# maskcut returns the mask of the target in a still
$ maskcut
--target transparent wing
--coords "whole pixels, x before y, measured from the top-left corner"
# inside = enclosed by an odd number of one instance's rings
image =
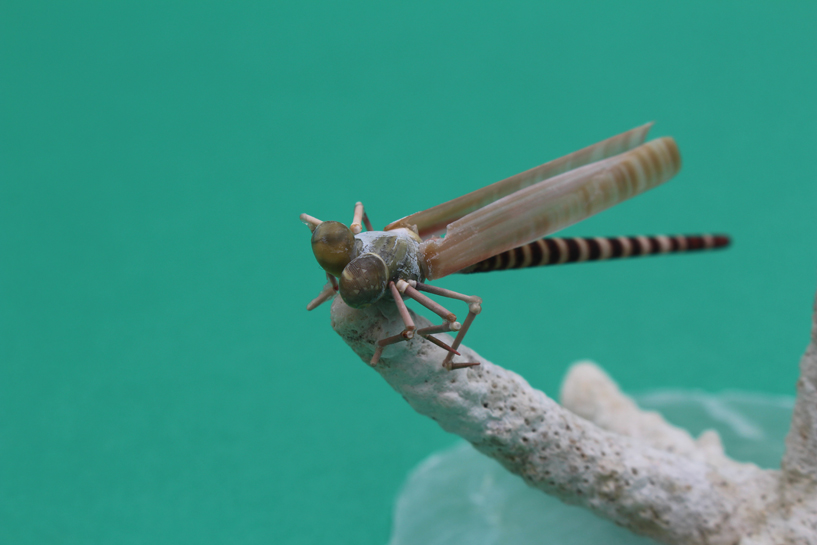
[[[448,224],[499,199],[544,180],[577,168],[630,150],[643,143],[652,124],[652,122],[633,129],[511,177],[482,188],[437,206],[409,215],[386,226],[385,230],[416,225],[421,236],[425,237],[443,231]]]
[[[679,171],[681,162],[679,152],[673,138],[665,137],[641,145],[630,151],[589,164],[529,186],[479,209],[448,225],[446,237],[427,240],[422,245],[430,279],[440,278],[500,253],[548,235],[667,181]]]

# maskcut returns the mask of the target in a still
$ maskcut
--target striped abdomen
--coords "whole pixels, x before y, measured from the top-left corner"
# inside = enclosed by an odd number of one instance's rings
[[[464,274],[580,262],[643,256],[666,253],[694,251],[720,248],[730,245],[729,236],[714,234],[688,235],[578,238],[545,238],[501,253],[457,272]]]

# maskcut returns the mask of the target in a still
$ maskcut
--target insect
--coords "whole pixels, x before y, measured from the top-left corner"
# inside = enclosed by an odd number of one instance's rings
[[[482,307],[481,298],[429,285],[426,280],[437,280],[455,272],[467,273],[720,248],[731,243],[725,235],[691,235],[590,238],[542,238],[667,181],[679,171],[682,162],[675,140],[666,136],[645,143],[649,123],[439,205],[392,222],[381,231],[374,231],[361,202],[356,203],[350,227],[335,221],[321,221],[304,213],[299,218],[312,230],[311,247],[328,280],[320,294],[306,307],[309,311],[338,294],[350,307],[363,308],[382,300],[392,299],[406,327],[400,334],[378,340],[370,365],[377,365],[385,346],[418,337],[449,351],[441,365],[449,370],[473,367],[478,362],[453,362],[459,346]],[[412,298],[442,318],[442,324],[417,330],[403,298]],[[457,321],[456,315],[421,292],[467,302],[469,311],[463,323]],[[456,330],[456,338],[450,346],[432,335]]]

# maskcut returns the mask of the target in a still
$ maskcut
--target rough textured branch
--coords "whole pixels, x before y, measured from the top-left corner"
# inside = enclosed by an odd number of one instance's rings
[[[725,456],[719,435],[713,430],[706,431],[696,441],[686,430],[670,425],[658,412],[641,410],[631,398],[623,394],[618,387],[602,369],[590,362],[582,362],[572,366],[564,380],[560,394],[560,399],[563,407],[596,424],[603,429],[640,440],[656,448],[697,460],[720,464],[724,463]]]
[[[812,325],[811,342],[800,363],[800,377],[797,383],[797,396],[793,413],[792,424],[786,440],[786,454],[783,461],[783,469],[789,479],[797,480],[801,478],[807,479],[813,482],[817,480],[817,306],[814,314],[816,318]]]
[[[576,413],[559,405],[515,374],[489,362],[464,346],[459,347],[464,361],[481,361],[480,367],[448,373],[439,365],[446,353],[429,342],[417,338],[387,348],[375,370],[418,411],[438,422],[445,430],[458,434],[531,485],[566,502],[581,505],[633,531],[672,544],[817,543],[817,504],[813,491],[799,475],[810,468],[796,456],[798,471],[790,484],[797,487],[798,495],[789,497],[780,473],[733,461],[723,455],[716,434],[705,434],[696,441],[685,432],[669,425],[658,414],[641,412],[597,367],[585,364],[574,368],[563,389],[564,402]],[[365,362],[372,358],[375,340],[398,333],[404,326],[393,304],[387,301],[364,310],[352,310],[337,297],[332,308],[332,326]],[[419,328],[429,325],[423,317],[413,316]]]

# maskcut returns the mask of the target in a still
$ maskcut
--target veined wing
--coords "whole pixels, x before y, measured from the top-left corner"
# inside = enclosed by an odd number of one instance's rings
[[[385,230],[416,225],[421,236],[425,237],[444,230],[448,224],[459,219],[472,212],[513,193],[547,179],[577,168],[628,151],[643,143],[652,124],[651,122],[562,157],[431,208],[409,215],[386,226]]]
[[[527,187],[475,211],[448,225],[446,237],[424,241],[422,246],[430,279],[441,278],[499,253],[528,243],[557,231],[667,181],[679,171],[681,162],[677,146],[672,138],[664,137],[639,146],[629,151],[570,171]]]

